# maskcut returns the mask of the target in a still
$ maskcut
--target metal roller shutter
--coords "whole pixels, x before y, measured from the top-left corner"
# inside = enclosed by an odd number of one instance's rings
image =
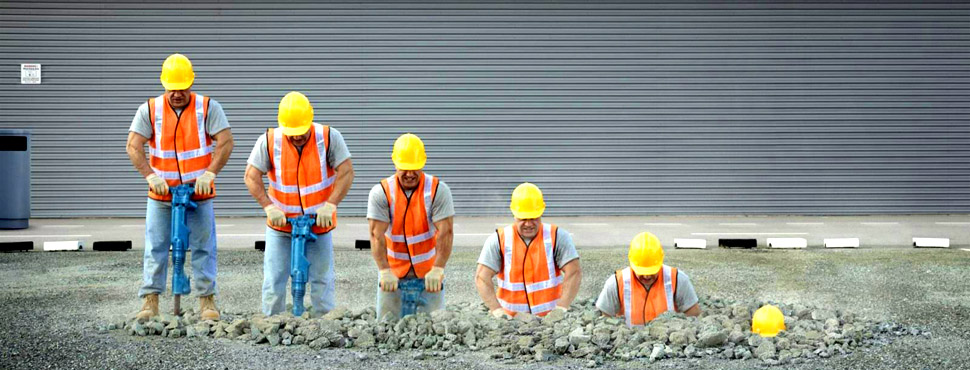
[[[342,131],[353,154],[358,177],[340,212],[345,215],[363,215],[369,188],[392,171],[390,149],[395,136],[410,131],[425,139],[430,157],[427,170],[451,184],[460,215],[506,214],[510,190],[521,181],[536,182],[546,193],[549,215],[642,214],[759,214],[970,213],[970,4],[959,2],[894,1],[726,2],[717,1],[633,2],[538,1],[380,2],[191,2],[170,4],[120,1],[55,2],[0,1],[0,127],[33,130],[32,208],[34,217],[143,216],[146,187],[124,154],[126,132],[137,105],[162,91],[157,77],[162,60],[173,51],[189,55],[196,67],[196,90],[223,103],[233,129],[237,147],[219,179],[218,215],[262,215],[241,182],[246,160],[257,136],[275,123],[276,103],[289,90],[303,91],[314,104],[318,120]],[[19,85],[18,63],[42,63],[43,85]]]

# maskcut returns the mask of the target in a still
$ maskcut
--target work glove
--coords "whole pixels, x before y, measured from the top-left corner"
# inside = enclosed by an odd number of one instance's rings
[[[336,217],[337,206],[327,201],[318,211],[316,217],[316,226],[323,228],[328,228],[334,224],[334,220]]]
[[[426,291],[431,292],[437,292],[441,291],[444,274],[443,268],[435,266],[426,274],[424,278]]]
[[[166,181],[158,176],[157,174],[153,173],[145,178],[148,183],[150,188],[152,192],[158,195],[165,195],[169,193],[169,188]]]
[[[495,318],[498,319],[503,319],[501,318],[509,319],[512,317],[506,313],[503,308],[499,307],[494,309],[490,311],[490,315]]]
[[[393,273],[390,268],[386,269],[381,269],[379,272],[379,285],[381,289],[385,292],[394,292],[397,288],[398,282],[398,278]]]
[[[285,213],[274,204],[271,204],[263,208],[267,216],[267,219],[270,225],[278,227],[284,227],[287,222]]]
[[[196,179],[194,191],[196,195],[209,195],[213,193],[213,184],[216,174],[210,171],[206,171],[206,172],[197,178]]]

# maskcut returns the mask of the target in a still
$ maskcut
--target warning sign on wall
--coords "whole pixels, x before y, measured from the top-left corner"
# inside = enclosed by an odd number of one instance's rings
[[[21,84],[41,84],[41,64],[21,64]]]

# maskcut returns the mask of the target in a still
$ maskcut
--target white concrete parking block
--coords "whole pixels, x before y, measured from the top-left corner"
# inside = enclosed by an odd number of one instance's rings
[[[948,238],[923,238],[913,237],[913,246],[919,248],[949,248],[950,242]]]
[[[860,244],[859,242],[859,238],[832,238],[828,239],[824,239],[823,243],[825,248],[858,248]]]
[[[706,249],[706,239],[674,239],[674,247],[680,249]]]
[[[767,243],[769,248],[780,249],[803,249],[807,248],[807,240],[803,238],[767,238]]]
[[[82,243],[79,241],[52,241],[48,242],[44,242],[43,247],[43,251],[76,251],[82,249]]]

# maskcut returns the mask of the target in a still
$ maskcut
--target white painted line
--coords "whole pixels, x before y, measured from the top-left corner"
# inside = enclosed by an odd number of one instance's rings
[[[935,222],[935,224],[940,225],[952,225],[956,226],[957,225],[962,226],[966,226],[970,225],[970,222]]]
[[[900,224],[897,222],[861,222],[862,225],[873,226],[881,226],[896,225]]]
[[[757,226],[757,223],[719,223],[720,226]]]
[[[74,251],[82,249],[82,243],[78,241],[52,241],[48,242],[43,242],[43,251]]]
[[[568,225],[573,226],[577,226],[582,227],[586,226],[599,227],[609,226],[609,224],[607,223],[571,223]]]
[[[807,243],[806,239],[802,238],[767,238],[767,243],[769,248],[780,249],[803,249],[807,248]]]
[[[829,239],[824,239],[823,243],[825,248],[859,248],[859,238],[831,238]]]
[[[706,239],[674,239],[674,247],[680,249],[706,249]]]
[[[233,227],[236,225],[232,224],[218,224],[215,226],[220,227]]]
[[[488,236],[494,234],[492,233],[456,233],[453,235],[458,236]]]
[[[70,234],[68,235],[0,235],[0,238],[77,238],[90,237],[93,235],[87,234]]]
[[[961,250],[965,251],[970,252],[970,249],[962,248]]]
[[[81,228],[85,226],[83,225],[40,225],[41,227],[48,228]]]
[[[923,238],[913,237],[913,246],[919,248],[949,248],[950,242],[948,238]]]
[[[264,232],[259,234],[217,234],[218,237],[250,237],[261,236],[265,236]]]
[[[337,226],[351,226],[358,227],[365,226],[369,226],[369,224],[355,223],[349,223],[345,224],[342,224]]]
[[[683,226],[683,224],[679,223],[645,223],[642,225],[647,226]]]
[[[721,233],[715,232],[713,233],[691,233],[691,235],[701,236],[708,235],[765,235],[808,235],[808,233],[793,232],[789,233]]]
[[[824,225],[824,223],[822,222],[790,222],[785,224],[795,226],[815,226]]]
[[[146,225],[140,224],[129,224],[127,225],[120,225],[120,227],[125,228],[143,227]]]

